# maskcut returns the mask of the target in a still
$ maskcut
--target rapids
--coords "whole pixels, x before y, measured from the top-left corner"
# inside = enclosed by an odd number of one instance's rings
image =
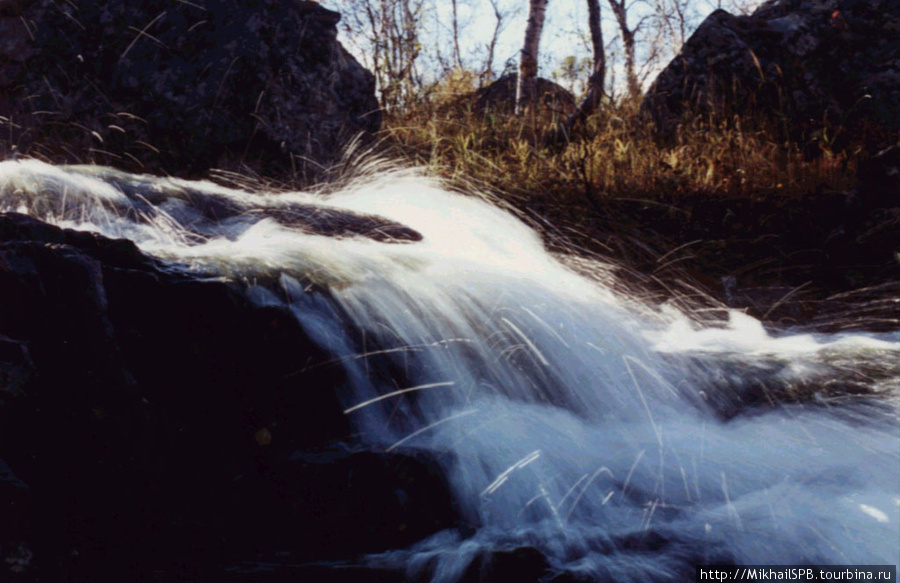
[[[332,190],[314,193],[237,190],[209,183],[131,175],[93,166],[54,167],[35,161],[0,162],[0,210],[24,213],[54,224],[134,241],[143,251],[185,271],[243,282],[250,297],[262,304],[289,305],[304,329],[343,366],[350,381],[339,396],[363,443],[388,450],[417,449],[441,461],[468,528],[442,532],[411,547],[367,557],[366,563],[404,569],[410,578],[457,581],[478,553],[528,546],[539,550],[554,569],[598,579],[646,581],[687,578],[697,563],[778,564],[900,564],[900,333],[825,335],[807,331],[770,331],[751,317],[733,311],[715,323],[670,305],[648,305],[613,286],[614,268],[606,263],[571,259],[546,252],[539,235],[510,212],[482,198],[450,192],[431,180],[406,171],[371,174]],[[386,241],[350,234],[330,236],[276,218],[299,206],[382,217],[421,233],[421,241]],[[865,396],[840,391],[840,387],[865,385]]]

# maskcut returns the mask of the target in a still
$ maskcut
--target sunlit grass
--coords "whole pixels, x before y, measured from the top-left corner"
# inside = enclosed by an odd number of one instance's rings
[[[842,191],[852,187],[856,163],[852,149],[836,153],[818,144],[794,144],[778,141],[764,124],[735,119],[711,123],[702,119],[687,121],[666,141],[657,137],[633,103],[609,104],[567,140],[549,140],[550,131],[562,117],[558,112],[544,111],[520,117],[475,113],[464,99],[453,103],[424,106],[411,112],[387,116],[384,134],[403,156],[417,164],[424,165],[453,184],[481,184],[507,194],[511,200],[555,219],[560,215],[578,219],[609,201],[624,198],[671,204],[688,196],[741,197],[778,196],[799,197],[813,191]]]

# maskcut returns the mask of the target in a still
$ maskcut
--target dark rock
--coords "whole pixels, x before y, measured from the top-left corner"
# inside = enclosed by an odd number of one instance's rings
[[[24,0],[0,0],[0,16],[16,16],[20,15],[23,9]]]
[[[517,74],[509,74],[501,77],[489,85],[475,92],[473,96],[473,111],[480,114],[496,113],[505,114],[512,114],[515,108],[517,88]],[[554,82],[541,78],[536,78],[535,89],[539,106],[544,109],[561,114],[567,115],[573,112],[576,106],[576,101],[572,93]]]
[[[678,56],[659,75],[645,97],[641,109],[652,117],[664,135],[670,134],[686,116],[716,116],[725,121],[735,114],[751,114],[767,120],[772,128],[786,131],[786,137],[810,143],[814,151],[820,146],[838,150],[850,139],[862,140],[875,150],[895,142],[900,126],[900,5],[894,0],[769,0],[750,16],[735,16],[721,10],[712,13],[689,39]]]
[[[216,580],[228,583],[234,581],[249,581],[253,583],[283,583],[287,581],[326,583],[410,583],[403,572],[344,563],[318,564],[303,564],[275,562],[263,562],[246,562],[227,569],[222,578]]]
[[[4,556],[2,550],[9,549],[20,542],[24,533],[24,521],[27,511],[29,490],[27,485],[17,477],[4,461],[0,458],[0,557]],[[0,564],[0,569],[5,568]]]
[[[373,215],[363,215],[337,209],[327,209],[322,207],[294,205],[291,209],[282,211],[268,210],[264,214],[284,226],[297,227],[309,233],[332,237],[361,236],[385,243],[408,242],[421,241],[423,237],[420,233],[404,225]]]
[[[33,364],[29,356],[28,350],[25,344],[0,335],[0,405],[2,405],[5,395],[14,397],[21,394],[23,389],[33,374]]]
[[[16,213],[0,213],[0,396],[0,456],[17,477],[0,466],[0,539],[5,553],[20,543],[33,557],[27,560],[45,580],[97,581],[216,580],[219,566],[261,549],[286,548],[305,560],[352,557],[355,553],[403,546],[455,523],[457,516],[438,465],[416,453],[351,452],[333,445],[349,438],[351,429],[337,394],[347,381],[338,365],[311,341],[288,306],[254,306],[242,285],[188,275],[143,255],[132,243],[54,227]]]
[[[242,549],[252,548],[261,551],[287,545],[295,549],[295,558],[309,560],[332,559],[406,547],[438,531],[453,527],[460,520],[441,469],[433,460],[418,452],[386,453],[370,451],[350,451],[331,448],[318,451],[298,452],[286,457],[270,456],[258,460],[259,472],[255,478],[242,477],[236,487],[255,494],[242,496],[244,502],[229,520],[261,525],[262,529],[232,529],[236,532],[245,532],[244,540],[236,541]]]
[[[864,199],[865,207],[891,207],[900,210],[900,146],[893,146],[883,150],[871,158],[860,162],[858,170],[858,195]]]
[[[483,553],[477,556],[467,569],[462,578],[460,583],[502,583],[514,581],[518,583],[537,583],[543,580],[549,568],[549,564],[545,556],[538,550],[532,547],[520,547],[512,549],[491,551]]]
[[[5,5],[0,16],[0,118],[3,122],[0,156],[15,151],[57,161],[94,161],[128,169],[184,175],[202,175],[213,167],[239,172],[254,171],[276,176],[315,178],[317,165],[334,163],[345,141],[360,131],[377,131],[381,117],[374,94],[374,78],[336,41],[338,14],[310,1],[266,0],[250,3],[222,0],[171,3],[163,0],[137,3],[116,0],[74,5],[43,0]]]

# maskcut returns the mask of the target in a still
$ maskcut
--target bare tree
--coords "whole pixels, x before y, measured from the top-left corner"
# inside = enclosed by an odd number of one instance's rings
[[[386,109],[396,109],[409,104],[421,88],[423,83],[417,67],[417,62],[422,49],[419,37],[420,27],[424,12],[425,0],[348,0],[348,10],[342,10],[344,17],[343,28],[353,37],[366,66],[371,69],[376,78],[381,106]]]
[[[457,68],[461,69],[463,68],[461,51],[459,41],[459,30],[458,7],[458,0],[452,0],[452,33],[454,56],[454,60]]]
[[[499,5],[498,0],[489,0],[492,9],[494,13],[495,20],[495,24],[492,36],[487,46],[487,52],[484,66],[480,78],[480,84],[483,85],[487,81],[493,78],[493,64],[495,56],[496,47],[499,36],[503,28],[504,15],[501,11]]]
[[[604,93],[604,88],[606,72],[606,64],[605,47],[601,23],[601,13],[599,0],[587,0],[589,18],[588,19],[591,41],[593,61],[593,70],[589,81],[588,92],[585,102],[590,103],[591,112],[598,105]]]
[[[518,75],[515,114],[522,114],[525,104],[534,104],[537,95],[535,91],[540,40],[546,13],[547,0],[529,0],[529,13],[523,46],[520,55],[519,71]]]
[[[550,136],[550,141],[559,141],[563,135],[569,135],[576,124],[582,122],[594,112],[599,105],[605,93],[606,61],[605,45],[603,40],[600,5],[598,0],[587,0],[593,60],[592,72],[589,80],[587,93],[577,109],[567,119],[562,127],[558,127]]]
[[[622,41],[625,55],[625,69],[626,83],[629,94],[633,97],[639,96],[641,92],[639,79],[636,68],[636,37],[640,24],[631,27],[628,22],[628,11],[631,6],[626,4],[626,0],[608,0],[616,21]]]
[[[696,13],[690,10],[695,7],[691,0],[656,0],[657,4],[657,11],[661,13],[664,17],[664,26],[668,33],[672,46],[672,51],[678,51],[683,46],[687,39],[688,28],[693,25],[696,18]]]
[[[703,3],[712,8],[725,10],[734,14],[749,14],[751,13],[762,4],[763,0],[707,0]]]

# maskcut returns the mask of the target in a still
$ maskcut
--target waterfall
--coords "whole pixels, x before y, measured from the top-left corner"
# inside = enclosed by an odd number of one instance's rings
[[[900,564],[900,425],[898,421],[900,334],[770,331],[748,315],[732,312],[713,322],[669,305],[648,305],[617,289],[612,265],[547,253],[538,234],[510,212],[483,198],[450,192],[434,181],[402,170],[372,175],[325,193],[274,192],[231,189],[211,183],[131,175],[96,167],[56,167],[33,161],[0,162],[0,210],[25,213],[55,225],[133,240],[144,252],[185,271],[241,282],[255,302],[289,307],[308,334],[342,366],[349,381],[338,396],[362,443],[384,451],[423,451],[441,462],[470,532],[442,532],[411,547],[368,557],[369,563],[405,569],[412,579],[427,571],[433,581],[457,581],[478,552],[526,546],[537,548],[555,568],[613,580],[676,580],[698,563],[779,564]],[[384,219],[380,233],[411,229],[422,237],[317,232],[314,221],[343,214]],[[866,395],[853,397],[831,388],[851,382],[866,384]],[[750,393],[761,405],[745,407]]]

